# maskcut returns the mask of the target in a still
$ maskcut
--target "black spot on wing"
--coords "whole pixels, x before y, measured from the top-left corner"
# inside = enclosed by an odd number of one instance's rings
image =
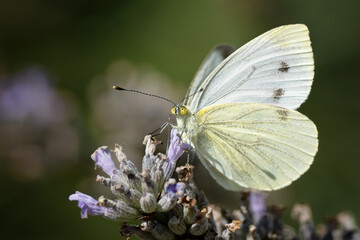
[[[288,72],[289,68],[290,68],[288,64],[286,62],[282,61],[280,64],[280,69],[279,67],[278,71],[284,73]]]
[[[261,169],[268,177],[274,180],[276,180],[276,176],[270,172],[264,169]]]
[[[220,51],[221,55],[224,59],[228,57],[230,55],[235,51],[235,48],[231,47],[233,46],[227,45],[218,45],[216,48],[217,51]]]
[[[283,96],[285,93],[285,89],[281,88],[274,90],[273,93],[273,98],[275,102],[278,102],[282,95]]]
[[[286,121],[288,117],[289,113],[286,109],[278,109],[277,111],[279,119],[283,121]]]

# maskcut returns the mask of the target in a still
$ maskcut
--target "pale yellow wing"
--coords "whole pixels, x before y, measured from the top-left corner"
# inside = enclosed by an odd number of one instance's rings
[[[227,103],[207,107],[201,110],[196,117],[198,126],[194,135],[193,141],[197,154],[214,179],[225,188],[229,190],[237,191],[244,187],[262,190],[275,190],[286,186],[306,172],[312,163],[318,148],[317,129],[313,122],[297,111],[264,104],[250,103]]]
[[[236,50],[231,46],[227,45],[219,45],[215,47],[214,47],[202,63],[195,75],[195,76],[190,85],[182,104],[186,106],[190,106],[192,102],[195,95],[199,93],[200,93],[200,87],[203,83],[204,81],[215,68],[220,64],[231,54]]]
[[[198,91],[199,88],[204,90],[192,96],[182,104],[187,106],[191,111],[196,113],[207,106],[225,103],[244,102],[260,103],[293,109],[297,109],[308,97],[312,85],[314,74],[314,62],[308,28],[302,24],[292,24],[278,27],[270,30],[252,40],[234,52],[223,61],[201,82],[192,83],[189,92],[193,93]]]

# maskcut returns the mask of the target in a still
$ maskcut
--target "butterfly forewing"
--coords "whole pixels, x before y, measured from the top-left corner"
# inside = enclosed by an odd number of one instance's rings
[[[188,105],[192,102],[194,95],[198,94],[201,85],[204,81],[215,68],[225,59],[236,50],[232,46],[226,45],[219,45],[210,51],[210,52],[203,62],[200,66],[192,82],[191,83],[184,100],[183,105],[187,106]]]
[[[204,90],[190,98],[186,101],[186,105],[194,112],[198,112],[205,107],[212,105],[224,103],[243,102],[263,103],[293,109],[298,108],[308,97],[312,84],[314,73],[314,64],[311,44],[307,27],[301,24],[283,26],[273,29],[261,35],[243,46],[229,56],[214,69],[199,86],[200,80],[196,80],[196,84],[192,84],[188,92],[192,93],[199,89],[203,88]],[[200,74],[201,78],[197,77],[194,79],[203,79],[204,74]]]
[[[270,105],[251,103],[233,103],[231,104],[220,104],[207,107],[201,110],[196,117],[198,125],[193,140],[196,151],[205,166],[220,185],[229,190],[239,190],[243,187],[255,188],[262,190],[274,190],[287,186],[305,172],[312,163],[318,147],[317,130],[313,122],[299,112]]]

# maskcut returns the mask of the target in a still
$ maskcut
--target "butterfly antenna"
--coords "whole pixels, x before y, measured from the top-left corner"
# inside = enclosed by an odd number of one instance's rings
[[[142,92],[137,90],[127,89],[117,86],[113,86],[113,89],[121,91],[135,92],[136,93],[142,94],[148,96],[155,97],[169,102],[173,104],[174,105],[175,105],[177,104],[172,101],[164,97],[148,93]]]
[[[189,95],[183,98],[184,99],[180,102],[182,102],[190,97],[191,97],[203,91],[205,89],[203,88],[200,89],[192,94]]]

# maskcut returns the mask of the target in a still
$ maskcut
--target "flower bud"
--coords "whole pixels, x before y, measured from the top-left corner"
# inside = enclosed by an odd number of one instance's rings
[[[171,215],[178,217],[176,218],[181,218],[182,220],[183,216],[183,209],[182,205],[181,205],[177,203],[171,211]]]
[[[128,220],[138,218],[140,215],[139,211],[136,209],[130,206],[127,202],[120,200],[116,200],[116,204],[115,209],[118,213],[118,218],[124,220]]]
[[[136,207],[139,207],[140,205],[139,200],[140,202],[141,194],[138,190],[134,189],[130,189],[125,186],[121,184],[117,185],[112,185],[111,188],[112,193],[116,195],[122,199],[128,202],[132,205]]]
[[[121,235],[127,238],[125,239],[128,239],[131,235],[135,235],[136,236],[140,239],[145,240],[155,240],[155,239],[150,232],[145,232],[138,227],[134,226],[123,225],[120,230]]]
[[[106,178],[102,176],[98,175],[97,174],[96,182],[102,183],[103,185],[107,186],[111,186],[112,180],[110,178]]]
[[[198,214],[198,210],[197,206],[192,206],[194,207],[188,206],[184,206],[184,219],[185,223],[190,224],[192,224],[194,221],[195,216]]]
[[[155,189],[157,193],[161,192],[162,189],[164,185],[165,180],[164,177],[163,171],[160,167],[160,169],[156,169],[152,174],[152,179],[155,185]]]
[[[171,240],[175,239],[175,235],[165,226],[159,223],[157,223],[151,222],[148,226],[147,230],[151,232],[154,237],[159,240]]]
[[[146,155],[143,157],[142,166],[142,170],[143,172],[147,170],[148,169],[150,170],[155,164],[155,163],[157,159],[158,158],[153,155]]]
[[[177,198],[174,198],[172,194],[167,193],[160,199],[157,205],[157,210],[160,212],[165,212],[170,210],[175,206],[177,202]]]
[[[145,170],[141,175],[142,176],[141,180],[142,192],[145,193],[149,192],[150,193],[155,194],[155,184],[151,178],[149,170]]]
[[[171,217],[168,223],[168,226],[171,231],[177,235],[183,235],[186,231],[187,230],[186,225],[183,220],[184,219],[179,218],[175,216]]]
[[[150,136],[152,135],[146,135],[144,139],[143,144],[146,145],[145,151],[145,155],[153,155],[156,149],[156,145],[160,143],[156,141],[154,141],[154,139]]]
[[[138,171],[136,167],[131,161],[127,160],[125,161],[123,161],[120,165],[120,170],[124,179],[126,180],[124,180],[130,188],[141,190],[141,182],[140,177]]]
[[[114,148],[115,155],[119,163],[121,163],[125,161],[127,161],[127,157],[125,153],[123,151],[123,147],[118,144],[115,144],[115,150]]]
[[[203,217],[196,222],[197,223],[192,224],[189,230],[189,233],[195,236],[199,236],[203,234],[208,230],[210,226],[206,217]]]
[[[144,193],[140,200],[140,205],[143,212],[147,213],[151,213],[155,211],[157,206],[157,204],[156,199],[152,193]]]

